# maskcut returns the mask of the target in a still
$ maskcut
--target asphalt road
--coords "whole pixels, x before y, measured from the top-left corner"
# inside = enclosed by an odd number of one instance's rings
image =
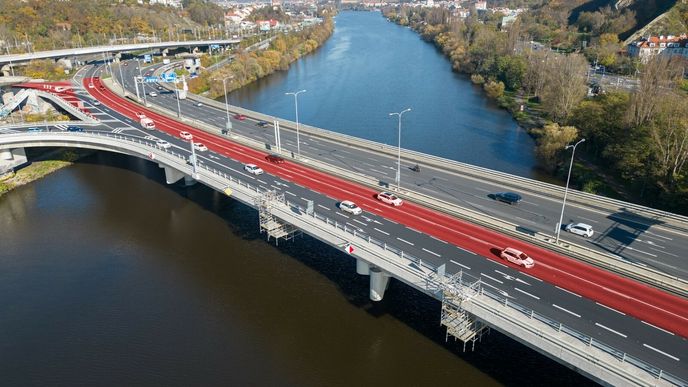
[[[614,212],[606,212],[568,202],[566,209],[563,224],[582,222],[593,226],[595,233],[590,239],[561,231],[562,239],[604,252],[614,254],[630,262],[655,269],[688,280],[688,265],[684,256],[685,246],[688,246],[688,234],[665,227],[651,219],[630,214],[621,208]],[[411,171],[412,163],[403,163],[401,176],[402,186],[484,214],[515,223],[525,228],[553,235],[560,216],[561,200],[534,193],[519,192],[525,199],[516,206],[494,201],[488,194],[504,191],[502,187],[486,181],[458,175],[449,171],[423,165],[420,173]],[[394,186],[397,167],[395,158],[322,138],[315,138],[302,132],[300,138],[302,156],[368,175]],[[227,117],[225,111],[208,105],[198,106],[193,100],[180,100],[181,115],[224,129]],[[274,144],[274,130],[272,125],[262,128],[255,125],[255,120],[236,121],[230,109],[233,132],[269,144]],[[157,97],[146,96],[149,101],[177,112],[177,101],[173,92],[157,89],[157,84],[146,84],[146,93],[157,92]],[[133,78],[140,73],[134,61],[131,65],[122,67],[126,89],[134,93]],[[281,131],[282,147],[296,153],[296,134],[283,126]],[[157,65],[142,69],[142,73],[152,73]],[[115,74],[119,80],[119,73],[115,70]]]
[[[205,143],[211,150],[197,153],[200,162],[268,189],[275,189],[291,200],[313,200],[317,212],[350,226],[435,265],[446,264],[448,274],[461,270],[484,281],[484,286],[494,288],[513,301],[559,321],[598,340],[646,361],[675,375],[688,380],[688,371],[683,354],[688,353],[688,345],[685,339],[604,304],[541,280],[526,272],[505,264],[496,259],[489,259],[440,238],[436,238],[394,220],[406,218],[414,209],[409,203],[397,209],[385,206],[374,200],[370,194],[358,194],[344,183],[289,162],[278,166],[265,162],[264,155],[199,131],[193,131],[196,140]],[[189,144],[178,138],[178,125],[171,126],[163,120],[159,123],[162,130],[144,131],[133,117],[132,109],[137,111],[141,108],[129,108],[116,102],[103,101],[103,105],[89,106],[91,98],[87,92],[92,90],[80,90],[77,95],[83,97],[88,107],[104,124],[87,130],[112,132],[148,140],[153,144],[157,138],[169,141],[176,151],[189,153]],[[359,216],[352,216],[339,211],[338,202],[343,199],[353,199],[366,210]],[[217,109],[193,106],[187,101],[180,101],[186,103],[187,114],[206,115],[217,114]],[[250,175],[243,170],[244,162],[252,162],[266,169],[266,174],[259,176]],[[235,127],[262,133],[253,123],[235,121]],[[299,179],[308,174],[309,183],[321,187],[325,192],[320,193],[308,188]],[[90,76],[96,69],[90,68],[79,75]],[[510,212],[514,208],[504,205],[497,205]],[[52,130],[65,130],[63,126]],[[285,136],[282,143],[288,145]],[[266,130],[272,134],[272,127]],[[292,178],[283,179],[279,175]]]

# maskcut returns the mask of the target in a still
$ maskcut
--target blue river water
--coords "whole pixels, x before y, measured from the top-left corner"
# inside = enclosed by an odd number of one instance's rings
[[[294,63],[288,71],[276,73],[230,94],[230,103],[267,114],[295,120],[294,98],[284,93],[306,89],[305,93],[299,94],[299,119],[302,123],[393,145],[397,145],[398,123],[397,118],[388,114],[410,108],[410,112],[404,114],[402,122],[402,147],[472,164],[532,178],[535,164],[534,141],[512,118],[508,113],[486,99],[481,89],[473,85],[466,76],[452,72],[450,61],[432,44],[424,41],[414,31],[389,22],[378,12],[359,12],[349,11],[338,14],[334,34],[318,51]]]

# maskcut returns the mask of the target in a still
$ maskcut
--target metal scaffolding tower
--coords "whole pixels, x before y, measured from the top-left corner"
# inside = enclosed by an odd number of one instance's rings
[[[463,351],[465,352],[467,343],[471,343],[471,350],[474,350],[476,341],[480,341],[483,335],[490,332],[489,327],[462,308],[463,303],[469,302],[471,298],[478,294],[480,290],[480,280],[476,281],[467,285],[462,282],[463,273],[460,271],[452,276],[445,282],[442,288],[443,293],[440,324],[447,328],[445,341],[451,336],[463,342]]]
[[[279,194],[275,191],[267,191],[257,198],[256,202],[259,212],[259,225],[261,233],[266,232],[268,241],[274,236],[277,245],[280,238],[287,240],[289,240],[302,233],[299,229],[290,224],[283,221],[272,214],[272,208],[277,205],[285,203],[284,194]]]

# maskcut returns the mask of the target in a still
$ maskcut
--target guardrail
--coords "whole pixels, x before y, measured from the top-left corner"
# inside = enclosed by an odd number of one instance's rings
[[[562,334],[571,337],[591,348],[602,351],[623,364],[630,365],[649,374],[655,379],[679,386],[688,386],[688,382],[655,366],[604,343],[531,309],[509,300],[508,298],[479,286],[478,292],[470,301],[484,310],[501,319],[506,318],[505,314],[498,311],[482,300],[480,295],[497,302],[504,307],[518,312],[526,320],[512,319],[511,324],[518,324],[521,329],[527,329],[557,344],[564,351],[574,353],[578,351],[555,335]],[[418,289],[436,297],[442,297],[436,292],[430,292],[446,286],[450,281],[450,276],[446,274],[439,274],[437,267],[395,246],[379,240],[360,230],[316,212],[308,213],[304,207],[296,203],[286,200],[280,204],[285,207],[281,217],[287,222],[288,215],[306,217],[320,224],[320,227],[336,233],[343,233],[355,239],[358,246],[369,245],[368,249],[377,259],[382,259],[404,271],[418,277],[428,285],[424,288]],[[154,141],[125,135],[102,132],[81,133],[77,132],[51,132],[50,136],[74,139],[77,147],[85,145],[84,139],[106,138],[133,145],[125,148],[132,154],[138,154],[139,157],[159,162],[170,158],[177,159],[176,165],[191,168],[187,163],[187,156],[176,151],[156,146]],[[212,188],[231,186],[242,188],[249,197],[254,193],[253,198],[268,191],[257,185],[253,185],[201,162],[197,167],[197,172],[205,171],[210,175],[198,174],[199,181],[208,185]],[[608,363],[605,359],[585,351],[583,358],[610,369],[618,369],[618,365]],[[38,133],[0,134],[0,145],[7,138],[15,138],[19,136],[40,137],[47,133]],[[412,270],[413,266],[403,265],[380,254],[371,251],[378,248],[385,254],[390,254],[405,262],[415,265],[418,270]],[[469,292],[476,288],[474,284],[481,281],[466,281],[463,277],[459,285],[467,288]],[[551,331],[536,330],[529,321],[545,324]],[[247,200],[245,204],[255,206],[252,200]],[[215,181],[215,185],[209,185],[208,179]],[[121,143],[114,151],[120,151]]]

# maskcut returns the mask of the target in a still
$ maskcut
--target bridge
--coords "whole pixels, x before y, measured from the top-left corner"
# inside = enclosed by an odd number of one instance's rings
[[[224,46],[239,43],[241,39],[217,39],[215,40],[173,41],[163,42],[142,43],[85,47],[44,51],[29,53],[0,55],[0,64],[15,64],[35,60],[53,58],[65,58],[79,56],[93,55],[105,53],[118,53],[145,50],[165,49],[179,47],[198,47],[216,45]]]
[[[388,279],[394,278],[443,301],[441,320],[449,334],[471,344],[489,327],[497,329],[598,381],[618,385],[685,384],[686,370],[679,355],[686,353],[685,340],[685,300],[612,276],[540,248],[496,235],[485,236],[489,231],[459,222],[454,218],[408,202],[400,208],[383,207],[373,199],[373,190],[307,167],[313,160],[272,164],[265,161],[265,153],[171,120],[164,115],[148,112],[160,129],[152,136],[135,128],[135,114],[141,107],[117,97],[107,90],[98,87],[91,92],[114,110],[106,112],[118,121],[115,131],[102,120],[102,124],[86,128],[86,133],[42,132],[27,133],[17,127],[0,131],[0,149],[14,149],[35,146],[74,146],[113,151],[147,159],[162,165],[169,183],[185,178],[187,183],[198,181],[258,209],[262,231],[273,238],[288,237],[300,229],[327,243],[346,250],[357,260],[357,273],[370,276],[371,299],[382,299]],[[502,263],[489,249],[507,244],[520,245],[539,257],[534,271],[520,270]],[[354,218],[337,211],[337,200],[354,198],[365,211],[362,217]],[[178,139],[179,129],[186,130],[212,150],[206,154],[193,151],[193,144]],[[242,165],[248,162],[260,164],[267,174],[258,177],[242,172]],[[170,141],[172,148],[159,147],[155,136]],[[267,149],[264,142],[252,141],[257,148]],[[554,279],[569,276],[569,280]]]

